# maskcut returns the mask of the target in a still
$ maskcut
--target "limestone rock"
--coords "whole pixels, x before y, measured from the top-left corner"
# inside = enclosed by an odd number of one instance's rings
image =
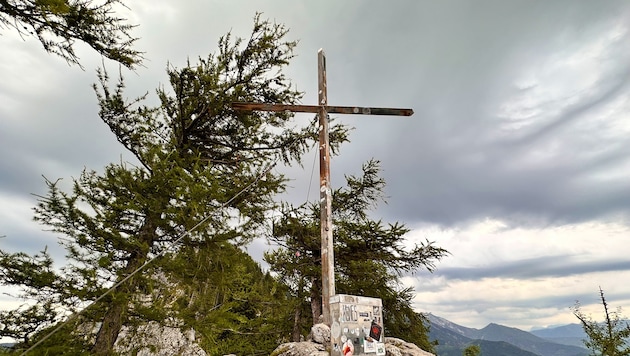
[[[140,356],[167,356],[171,355],[192,356],[207,356],[206,352],[197,344],[194,330],[185,330],[175,327],[160,326],[157,322],[150,322],[139,326],[133,330],[127,327],[123,327],[114,346],[114,351],[120,354],[134,354]]]
[[[310,337],[310,341],[302,342],[296,342],[286,343],[279,346],[272,352],[271,356],[329,356],[327,349],[330,342],[330,328],[324,324],[317,324],[312,327]],[[387,356],[435,356],[434,354],[424,351],[414,344],[397,338],[385,337],[384,340]]]
[[[386,356],[402,356],[401,350],[397,347],[393,345],[389,344],[386,344],[385,347],[386,352]]]
[[[386,345],[386,349],[387,355],[398,356],[436,356],[433,354],[425,351],[421,349],[413,343],[409,343],[403,340],[397,338],[389,337],[385,337],[384,341]],[[395,347],[401,353],[396,353],[392,347]]]
[[[271,356],[329,356],[329,352],[325,349],[330,343],[331,338],[330,329],[328,326],[322,323],[318,323],[311,328],[311,332],[309,335],[309,341],[303,342],[296,342],[286,343],[279,346],[272,352]]]
[[[290,343],[286,343],[279,346],[272,352],[271,356],[330,356],[324,345],[311,342],[292,342]]]
[[[318,344],[326,345],[330,344],[331,338],[331,332],[330,327],[325,324],[322,323],[314,325],[311,329],[311,333],[310,335],[312,341]]]

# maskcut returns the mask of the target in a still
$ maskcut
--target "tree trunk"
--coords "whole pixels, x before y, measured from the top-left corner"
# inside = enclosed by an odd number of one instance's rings
[[[313,320],[313,325],[322,322],[321,318],[322,316],[322,302],[321,283],[318,278],[312,278],[312,282],[310,292],[311,304],[311,308]]]
[[[105,313],[101,326],[97,334],[95,343],[91,350],[94,355],[112,355],[113,346],[117,339],[126,317],[130,302],[128,298],[136,290],[137,282],[137,277],[132,277],[119,286],[117,291],[112,292],[112,303]],[[153,244],[155,229],[150,217],[147,216],[144,224],[141,228],[138,234],[138,238],[142,243],[142,247],[131,251],[129,258],[121,276],[118,281],[124,278],[144,264],[151,246]],[[117,297],[116,294],[126,296],[123,298]]]
[[[297,305],[295,310],[294,317],[294,323],[292,333],[292,341],[295,342],[300,342],[301,334],[301,306]]]
[[[302,316],[303,304],[300,302],[296,303],[294,317],[294,323],[292,333],[292,340],[295,342],[300,342],[301,335],[302,321]],[[298,282],[297,293],[297,299],[300,301],[304,300],[306,297],[304,290],[306,279],[305,277],[300,277]]]
[[[98,333],[95,344],[92,349],[92,352],[96,355],[108,355],[112,353],[113,346],[122,327],[123,320],[123,316],[126,312],[127,306],[127,301],[117,301],[107,310]]]

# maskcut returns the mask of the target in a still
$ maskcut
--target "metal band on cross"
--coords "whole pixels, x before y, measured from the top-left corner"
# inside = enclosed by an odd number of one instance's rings
[[[245,111],[257,111],[280,112],[286,111],[297,112],[317,113],[319,121],[320,182],[320,206],[322,283],[322,308],[323,322],[329,326],[331,326],[330,297],[335,295],[333,238],[332,231],[332,214],[331,210],[332,198],[332,193],[330,185],[330,158],[328,113],[401,116],[410,116],[414,114],[412,109],[362,107],[334,106],[328,106],[326,76],[326,60],[324,52],[321,48],[318,52],[318,97],[319,105],[290,105],[270,103],[236,102],[232,104],[233,109]]]

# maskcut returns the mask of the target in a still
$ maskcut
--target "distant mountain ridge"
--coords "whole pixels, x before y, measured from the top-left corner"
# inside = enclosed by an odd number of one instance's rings
[[[581,324],[574,323],[576,324],[571,324],[555,327],[540,329],[532,330],[531,333],[537,336],[545,338],[566,337],[579,337],[583,338],[587,337],[586,333],[585,333]]]
[[[437,352],[439,356],[459,356],[468,345],[475,344],[479,345],[483,356],[587,356],[589,351],[582,347],[555,342],[549,339],[543,338],[522,330],[492,323],[481,329],[468,328],[429,313],[428,317],[431,323],[430,338],[438,341]],[[564,337],[563,330],[556,331],[555,337]],[[542,334],[555,333],[550,329],[543,329]]]
[[[587,336],[580,324],[570,324],[562,326],[535,330],[530,332],[535,335],[556,343],[581,347],[585,347],[583,341]]]

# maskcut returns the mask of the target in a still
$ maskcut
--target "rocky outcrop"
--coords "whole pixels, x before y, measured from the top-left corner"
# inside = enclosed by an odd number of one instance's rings
[[[421,349],[413,343],[409,343],[403,340],[396,338],[389,337],[385,337],[384,339],[386,350],[386,355],[397,356],[436,356],[433,354],[425,351]]]
[[[195,330],[191,329],[185,330],[180,327],[164,326],[154,322],[150,322],[134,327],[123,327],[114,346],[114,351],[122,355],[132,354],[140,356],[168,356],[172,355],[191,356],[206,356],[207,354],[197,342]],[[331,336],[330,328],[324,324],[316,324],[311,329],[306,341],[285,343],[279,346],[272,352],[271,356],[330,356],[329,351]],[[397,338],[384,337],[386,356],[435,356],[434,354],[424,351],[414,344]],[[92,325],[91,329],[93,334],[98,330],[97,325]]]
[[[274,356],[329,356],[327,348],[330,342],[330,328],[324,324],[316,324],[311,330],[309,337],[309,341],[285,343],[277,347],[271,355]],[[384,339],[387,356],[435,356],[434,354],[424,351],[414,344],[396,338],[386,337]]]
[[[196,332],[192,329],[184,330],[179,323],[173,322],[174,326],[165,326],[155,322],[151,322],[133,327],[123,327],[114,346],[114,352],[121,354],[132,354],[140,356],[168,356],[172,355],[191,356],[207,356],[206,352],[201,348],[196,339]],[[272,352],[271,356],[329,356],[329,350],[331,338],[331,331],[327,325],[321,323],[313,326],[306,341],[286,343],[279,346]],[[424,351],[414,344],[397,338],[384,337],[386,356],[435,356],[434,354]],[[91,329],[93,334],[98,330],[97,325],[91,325]]]
[[[279,346],[272,352],[271,356],[329,356],[329,353],[324,345],[320,344],[310,341],[305,341],[303,342],[296,342],[286,343]]]
[[[311,332],[308,339],[317,344],[326,345],[330,344],[331,340],[331,329],[325,324],[322,323],[314,325],[311,329]]]
[[[131,354],[142,356],[168,356],[172,355],[191,356],[207,356],[206,352],[197,344],[196,339],[195,331],[191,329],[185,331],[177,327],[172,327],[162,326],[155,322],[150,322],[132,329],[124,326],[114,346],[114,351],[122,355]]]

